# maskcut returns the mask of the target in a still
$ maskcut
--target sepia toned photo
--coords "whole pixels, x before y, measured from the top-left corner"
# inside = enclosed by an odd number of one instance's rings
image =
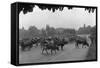
[[[82,61],[97,60],[97,29],[96,14],[97,12],[96,7],[76,6],[65,5],[49,4],[24,3],[19,3],[18,6],[19,25],[19,30],[18,28],[19,34],[18,51],[19,57],[18,62],[19,60],[19,64],[41,63],[60,62],[67,62]]]

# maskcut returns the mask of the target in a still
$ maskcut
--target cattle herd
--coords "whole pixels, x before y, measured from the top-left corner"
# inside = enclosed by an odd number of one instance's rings
[[[31,39],[26,39],[28,38],[20,40],[19,41],[19,46],[21,47],[21,51],[23,51],[23,53],[26,49],[30,51],[34,44],[36,48],[37,47],[40,47],[41,49],[41,53],[44,54],[44,53],[49,54],[54,54],[52,53],[56,54],[57,51],[65,49],[64,48],[64,46],[72,42],[75,42],[75,47],[78,48],[79,48],[79,44],[82,44],[82,48],[85,46],[89,47],[89,44],[86,39],[79,39],[76,37],[72,37],[67,39],[63,37],[64,38],[54,37],[35,37]]]

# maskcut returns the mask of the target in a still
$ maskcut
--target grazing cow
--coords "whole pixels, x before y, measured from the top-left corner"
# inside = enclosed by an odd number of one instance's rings
[[[31,39],[24,39],[20,41],[21,50],[24,51],[25,51],[26,48],[28,48],[28,50],[32,50],[31,49],[33,46],[33,44],[37,44],[35,45],[38,46],[38,41],[40,40],[35,38],[33,39],[29,40]]]
[[[77,45],[82,44],[82,49],[84,46],[88,46],[89,48],[89,45],[87,41],[85,40],[76,40],[76,45],[74,45],[78,48],[80,47]]]
[[[96,42],[96,37],[91,35],[89,37],[91,41],[91,45],[94,45]]]
[[[22,52],[23,50],[24,52],[27,47],[29,51],[31,49],[33,45],[32,41],[24,42],[23,39],[20,43],[21,48]]]

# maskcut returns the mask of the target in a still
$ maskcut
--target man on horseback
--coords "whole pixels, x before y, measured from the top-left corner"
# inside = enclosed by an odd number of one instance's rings
[[[49,37],[45,39],[44,40],[41,45],[42,45],[42,54],[45,50],[48,55],[48,51],[51,51],[51,55],[54,50],[56,54],[56,50],[60,50],[59,49],[58,47],[54,45],[54,40],[51,38]]]

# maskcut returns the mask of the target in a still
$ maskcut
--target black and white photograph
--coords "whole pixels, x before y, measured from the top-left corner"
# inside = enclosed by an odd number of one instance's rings
[[[28,3],[20,3],[18,4],[19,24],[18,28],[19,34],[18,48],[18,52],[19,56],[18,55],[19,64],[40,63],[59,62],[65,62],[84,61],[88,61],[97,60],[97,24],[96,17],[97,19],[96,13],[97,15],[97,9],[96,7],[86,6],[80,6],[66,5],[52,4],[48,4]]]

